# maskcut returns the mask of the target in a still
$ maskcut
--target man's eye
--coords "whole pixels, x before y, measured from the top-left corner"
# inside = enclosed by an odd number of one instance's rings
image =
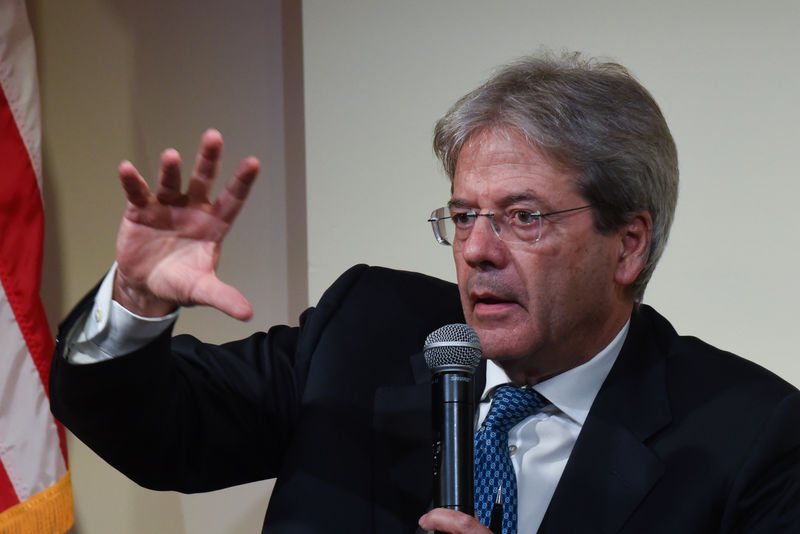
[[[463,213],[452,213],[451,218],[454,224],[459,227],[466,227],[471,225],[475,217],[469,212]]]
[[[510,219],[512,224],[523,226],[530,225],[536,223],[538,218],[541,212],[537,211],[517,210],[512,213]]]

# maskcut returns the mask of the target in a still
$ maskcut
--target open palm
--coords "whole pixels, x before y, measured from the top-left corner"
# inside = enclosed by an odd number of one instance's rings
[[[259,162],[253,157],[243,160],[213,204],[208,197],[218,170],[222,147],[222,138],[218,131],[209,130],[204,133],[186,192],[181,192],[181,161],[177,151],[169,149],[162,153],[157,192],[153,194],[144,179],[130,162],[120,164],[119,175],[128,200],[117,238],[117,274],[115,280],[114,299],[133,312],[146,316],[164,315],[178,306],[207,305],[214,307],[238,319],[248,319],[252,314],[252,308],[241,292],[217,279],[216,272],[222,242],[247,197],[259,169]]]

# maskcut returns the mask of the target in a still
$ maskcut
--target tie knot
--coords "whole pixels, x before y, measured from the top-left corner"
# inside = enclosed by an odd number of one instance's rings
[[[533,388],[525,388],[510,386],[500,386],[495,391],[488,414],[484,422],[485,426],[490,427],[499,431],[506,432],[527,417],[539,411],[547,403]]]

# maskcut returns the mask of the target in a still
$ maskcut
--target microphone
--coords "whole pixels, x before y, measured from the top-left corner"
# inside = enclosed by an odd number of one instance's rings
[[[432,373],[433,469],[434,507],[458,510],[469,515],[474,515],[474,409],[473,376],[482,356],[482,348],[476,332],[466,324],[450,324],[437,329],[428,336],[424,346],[424,357]]]

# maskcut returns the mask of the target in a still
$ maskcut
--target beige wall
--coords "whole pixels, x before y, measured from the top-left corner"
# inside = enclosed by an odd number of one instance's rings
[[[300,21],[291,17],[282,30],[279,0],[166,2],[113,0],[29,1],[39,52],[44,120],[45,191],[48,217],[44,293],[52,326],[112,262],[114,237],[124,201],[114,171],[119,160],[129,158],[152,179],[160,149],[173,145],[190,160],[201,130],[214,125],[226,136],[225,174],[241,156],[261,156],[264,170],[249,203],[225,245],[220,274],[249,296],[257,312],[250,324],[239,324],[211,311],[189,310],[178,326],[213,341],[237,337],[276,322],[291,321],[310,296],[312,302],[345,267],[360,261],[454,277],[448,251],[433,244],[425,217],[447,199],[448,187],[429,149],[433,122],[460,96],[486,77],[493,66],[544,45],[610,56],[629,66],[660,101],[679,146],[682,174],[681,196],[672,240],[645,299],[666,314],[680,330],[752,358],[800,385],[795,304],[800,296],[797,281],[798,179],[793,155],[800,142],[800,109],[795,103],[800,77],[795,68],[800,41],[795,27],[800,8],[793,0],[765,3],[600,1],[348,1],[306,0],[303,4],[303,70],[299,58]],[[138,489],[72,438],[70,444],[79,534],[142,532],[167,533],[257,532],[263,514],[266,483],[195,497]],[[297,85],[305,75],[305,109]],[[306,223],[308,227],[308,266],[305,257]],[[298,9],[297,2],[284,0],[284,7]],[[307,155],[301,153],[304,124]]]
[[[282,16],[280,0],[166,2],[89,0],[58,2],[28,1],[37,42],[42,93],[47,230],[43,294],[52,327],[113,262],[116,227],[124,206],[124,196],[116,176],[117,163],[129,158],[152,183],[161,149],[174,145],[191,165],[201,132],[212,125],[222,131],[226,144],[222,175],[227,177],[241,158],[251,154],[260,157],[263,170],[249,201],[225,243],[219,276],[240,288],[250,299],[256,312],[249,324],[238,323],[215,311],[194,309],[183,312],[176,329],[200,334],[208,341],[222,341],[244,336],[267,325],[290,321],[306,303],[304,194],[302,174],[303,156],[285,141],[302,137],[302,108],[299,6],[286,3],[295,13],[285,16],[287,47],[282,47]],[[135,486],[70,435],[69,447],[77,516],[76,534],[127,533],[234,533],[259,531],[270,483],[253,484],[211,494],[190,496],[153,492]],[[283,51],[290,55],[285,77]]]

